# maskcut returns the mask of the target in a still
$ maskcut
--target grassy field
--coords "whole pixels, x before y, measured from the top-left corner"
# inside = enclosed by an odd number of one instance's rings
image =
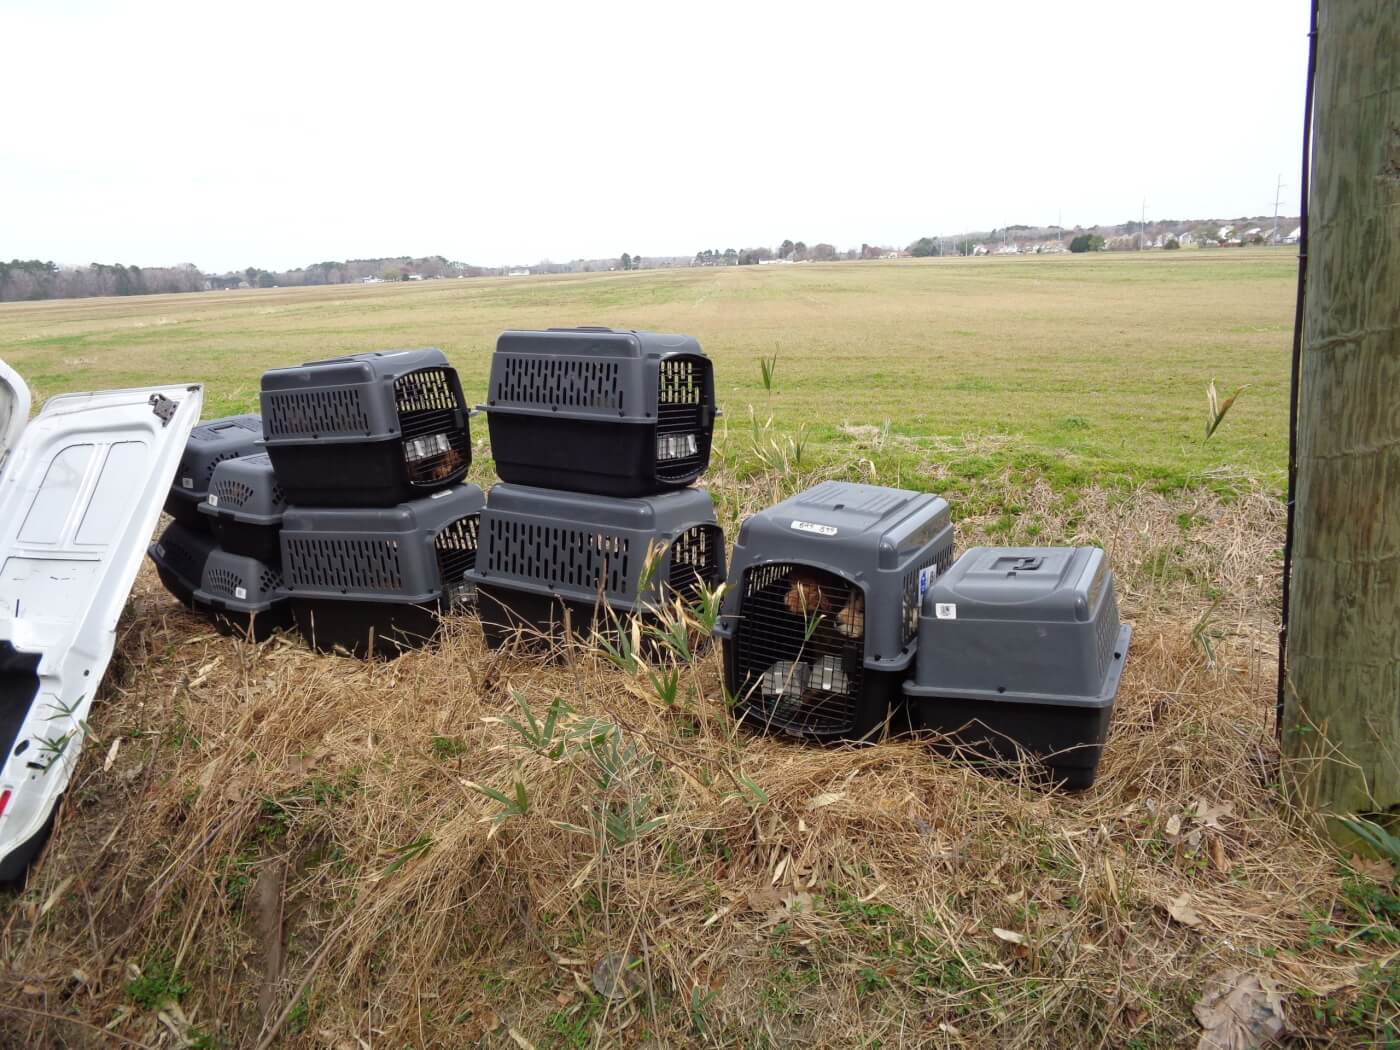
[[[860,748],[818,748],[734,730],[714,651],[665,650],[645,666],[581,645],[559,662],[486,649],[473,616],[457,617],[436,647],[377,665],[313,654],[288,635],[255,645],[220,636],[169,598],[148,568],[137,582],[52,843],[26,886],[0,895],[0,1046],[367,1050],[395,1047],[586,1048],[1196,1047],[1208,1023],[1225,1046],[1257,1045],[1209,1001],[1228,991],[1311,1047],[1400,1046],[1400,888],[1387,865],[1338,857],[1285,798],[1272,721],[1293,258],[1267,251],[821,265],[215,294],[0,307],[0,353],[46,395],[73,389],[188,379],[207,383],[209,415],[254,408],[262,368],[349,351],[422,344],[443,346],[480,400],[494,337],[502,328],[599,323],[692,332],[715,358],[727,429],[706,480],[725,524],[823,478],[842,477],[940,490],[952,501],[959,549],[985,542],[1099,543],[1111,554],[1122,613],[1135,629],[1098,783],[1080,795],[1044,792],[1021,766],[989,771],[899,738]],[[1206,383],[1248,387],[1214,438],[1203,442]],[[562,737],[531,725],[556,703]],[[758,360],[777,354],[776,384],[763,388]],[[491,476],[483,427],[473,476]]]
[[[71,389],[190,379],[208,384],[208,414],[254,409],[262,369],[329,355],[407,345],[439,345],[461,371],[469,396],[482,399],[494,337],[506,327],[600,324],[692,333],[715,359],[720,396],[730,430],[746,427],[750,406],[788,432],[805,427],[814,454],[844,445],[841,426],[874,427],[899,438],[880,458],[892,471],[913,470],[932,455],[955,477],[976,478],[1005,466],[1029,466],[1076,483],[1121,478],[1170,488],[1243,474],[1277,488],[1285,465],[1287,367],[1295,261],[1289,250],[1260,250],[730,268],[282,290],[14,305],[0,309],[0,354],[27,376],[40,395]],[[1227,426],[1207,445],[1202,442],[1205,386],[1213,377],[1224,390],[1248,384]],[[775,392],[762,388],[758,358],[777,354]]]

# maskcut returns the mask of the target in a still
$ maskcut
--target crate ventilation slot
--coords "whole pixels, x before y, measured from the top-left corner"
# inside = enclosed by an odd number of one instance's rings
[[[483,567],[488,574],[537,581],[551,585],[596,590],[600,587],[615,594],[625,594],[628,588],[631,543],[628,537],[564,527],[543,525],[492,518],[489,522],[491,563]]]
[[[398,542],[391,540],[334,539],[296,537],[284,533],[285,561],[291,587],[327,587],[345,590],[393,592],[403,587]]]
[[[530,406],[556,406],[560,408],[604,409],[622,412],[625,408],[618,361],[524,356],[514,356],[507,359],[492,396],[494,403]]]

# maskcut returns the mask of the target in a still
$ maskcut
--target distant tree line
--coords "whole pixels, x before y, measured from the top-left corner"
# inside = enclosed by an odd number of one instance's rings
[[[841,258],[855,259],[863,257],[853,249],[843,255],[830,243],[819,243],[810,247],[804,242],[785,239],[775,252],[766,246],[740,250],[728,248],[721,252],[716,249],[705,249],[696,253],[692,265],[707,266],[754,265],[776,259],[793,262],[814,261],[831,261]]]
[[[502,269],[485,268],[448,260],[441,256],[326,261],[285,271],[272,271],[256,267],[221,274],[205,273],[192,264],[169,267],[145,267],[97,263],[81,266],[63,266],[39,259],[0,261],[0,302],[70,298],[163,294],[227,289],[311,286],[356,283],[367,280],[390,281],[502,274]]]
[[[119,295],[163,294],[201,290],[205,287],[205,276],[194,266],[162,267],[145,267],[94,263],[84,267],[61,267],[51,261],[14,259],[8,262],[0,261],[0,302]]]

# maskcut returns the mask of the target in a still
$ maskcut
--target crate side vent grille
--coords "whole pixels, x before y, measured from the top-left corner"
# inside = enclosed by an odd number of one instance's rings
[[[288,546],[285,562],[289,575],[288,583],[292,588],[303,587],[390,592],[402,590],[403,581],[397,540],[327,539],[290,536],[284,533],[283,538]]]
[[[483,568],[486,573],[591,591],[600,588],[615,594],[625,594],[630,581],[630,537],[559,526],[546,526],[491,517],[489,524],[489,561]]]
[[[237,507],[243,506],[253,495],[253,489],[245,483],[230,479],[222,479],[215,482],[211,487],[210,491],[217,499],[220,506],[231,505]]]
[[[504,404],[624,411],[625,407],[619,362],[614,361],[536,356],[507,356],[492,395],[494,402]]]
[[[277,391],[264,393],[264,433],[270,437],[287,437],[332,434],[367,433],[370,427],[357,389],[329,389],[309,391]]]
[[[204,560],[197,552],[171,536],[175,529],[169,529],[161,538],[159,546],[163,552],[162,557],[169,567],[184,579],[193,581],[197,584],[203,572]]]

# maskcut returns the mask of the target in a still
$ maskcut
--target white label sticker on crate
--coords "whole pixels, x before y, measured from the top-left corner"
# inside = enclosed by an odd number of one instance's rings
[[[934,565],[925,568],[919,571],[918,593],[920,600],[925,596],[928,590],[936,580],[938,573],[938,567]]]
[[[181,477],[181,486],[185,489],[193,489],[194,485],[193,479],[190,477]]]
[[[935,610],[936,618],[944,620],[955,620],[957,617],[957,606],[953,603],[935,603]]]
[[[791,529],[827,536],[835,536],[838,532],[838,528],[834,526],[818,523],[794,520],[791,525]]]
[[[235,587],[235,597],[239,600],[247,600],[247,590],[243,587]]]
[[[212,507],[217,507],[220,499],[215,495],[211,494],[207,498],[208,504]]]

